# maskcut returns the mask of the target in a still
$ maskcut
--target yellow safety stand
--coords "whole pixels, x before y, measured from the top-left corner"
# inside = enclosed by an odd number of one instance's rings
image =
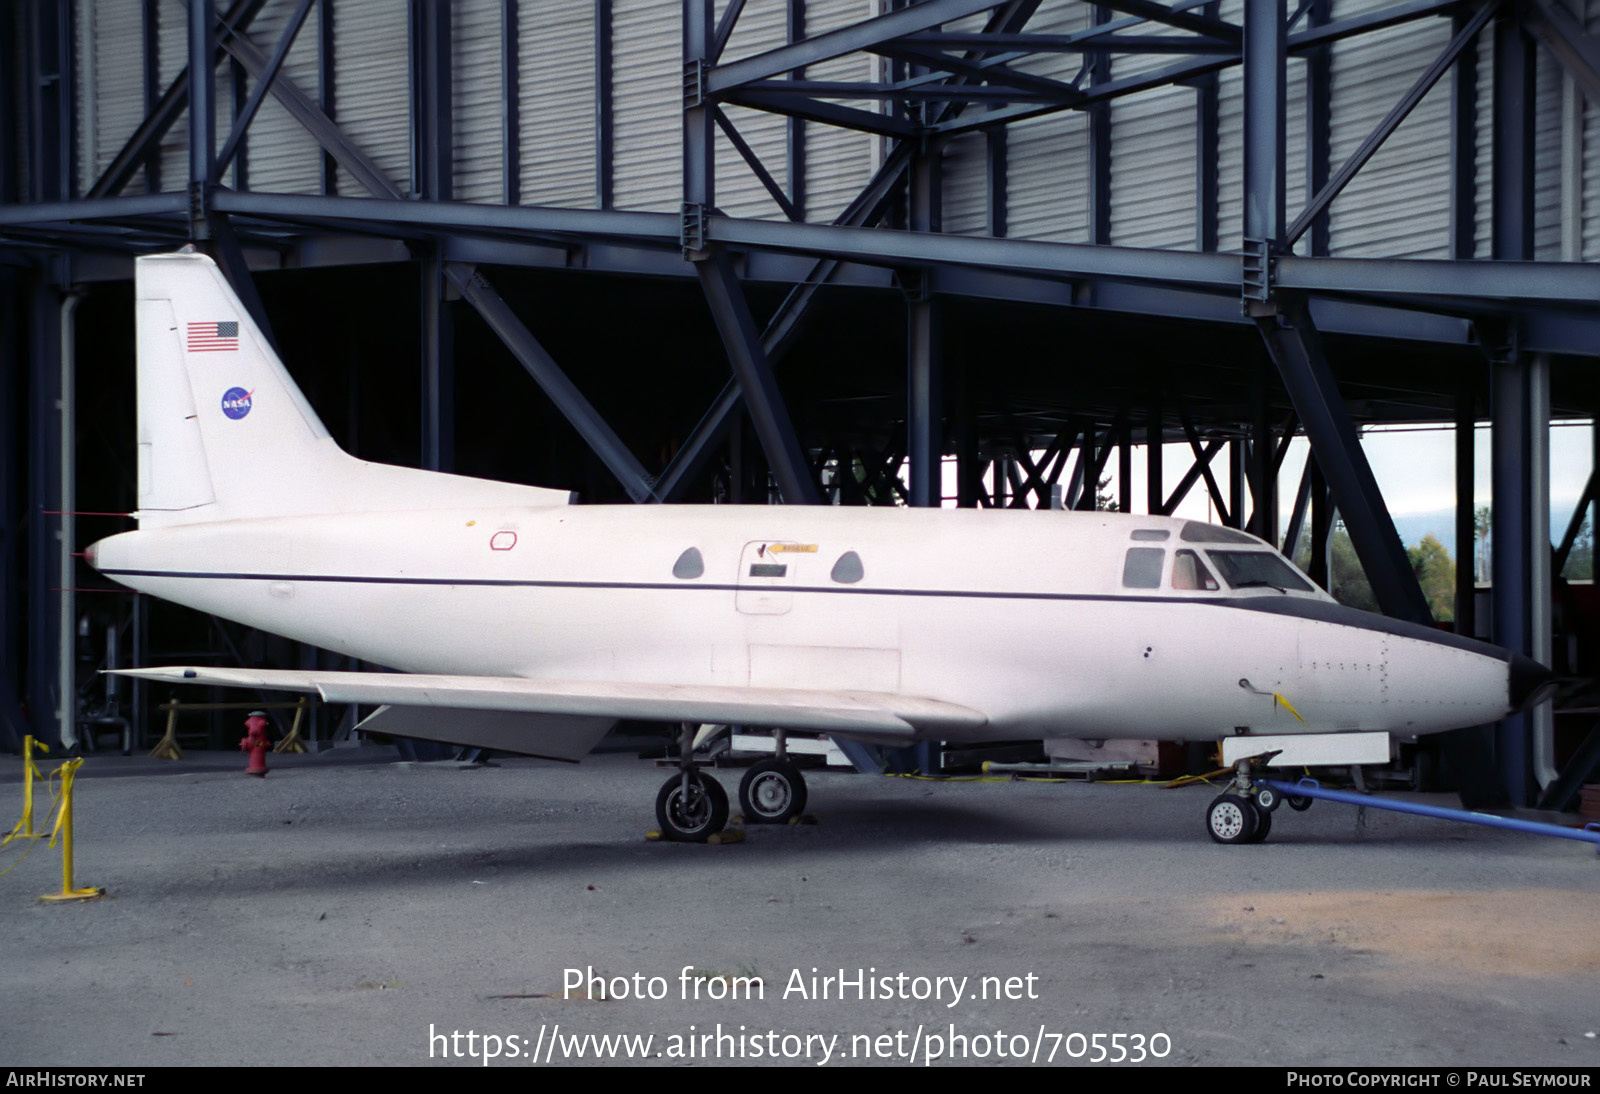
[[[307,697],[302,696],[295,705],[295,712],[290,732],[272,749],[275,754],[294,753],[305,753],[307,750],[300,735],[301,728],[305,714],[309,706],[309,701]]]
[[[1,847],[15,839],[41,839],[45,834],[34,830],[34,781],[44,779],[33,759],[34,747],[47,754],[48,748],[30,736],[24,736],[23,747],[24,777],[23,790],[23,812],[20,820],[10,833],[0,840]]]
[[[162,706],[168,713],[165,734],[148,755],[152,758],[161,758],[173,760],[182,760],[183,753],[176,739],[176,725],[180,705],[175,698]]]
[[[95,899],[105,895],[106,890],[102,888],[73,888],[73,826],[72,791],[76,770],[82,763],[82,759],[74,759],[67,762],[55,773],[61,776],[60,802],[55,823],[50,840],[50,846],[55,845],[57,835],[61,835],[63,854],[63,887],[61,892],[39,896],[40,900],[48,902],[81,901]]]

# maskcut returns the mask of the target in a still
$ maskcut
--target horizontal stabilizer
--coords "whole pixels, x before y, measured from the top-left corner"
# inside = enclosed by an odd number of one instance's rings
[[[116,670],[116,674],[163,682],[314,692],[327,701],[390,704],[397,707],[432,707],[674,722],[715,722],[835,733],[879,740],[909,741],[915,738],[968,734],[987,723],[985,715],[969,708],[934,700],[884,693],[720,686],[540,680],[521,678],[385,673],[181,667]]]

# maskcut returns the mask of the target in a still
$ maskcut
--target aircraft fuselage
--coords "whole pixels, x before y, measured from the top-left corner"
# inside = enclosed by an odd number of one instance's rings
[[[1213,739],[1229,735],[1383,730],[1406,736],[1491,721],[1518,704],[1515,662],[1504,650],[1336,605],[1321,591],[1245,582],[1225,564],[1282,558],[1257,539],[1181,519],[1101,513],[718,506],[554,506],[294,516],[184,524],[126,533],[97,543],[90,558],[106,574],[146,593],[407,672],[904,694],[954,703],[986,714],[980,739],[1043,737]]]

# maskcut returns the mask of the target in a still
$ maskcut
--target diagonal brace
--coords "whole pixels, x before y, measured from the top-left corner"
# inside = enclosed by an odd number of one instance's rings
[[[1302,299],[1280,296],[1277,315],[1255,315],[1255,321],[1299,417],[1317,463],[1327,482],[1383,613],[1431,625],[1432,614],[1371,470],[1331,368],[1323,354],[1320,338]]]
[[[495,290],[471,265],[453,263],[446,265],[447,276],[513,354],[636,502],[648,501],[654,496],[652,482],[641,464]]]

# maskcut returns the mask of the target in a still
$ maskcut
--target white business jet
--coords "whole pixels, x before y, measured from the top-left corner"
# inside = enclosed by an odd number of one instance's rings
[[[363,462],[339,450],[212,261],[188,251],[137,259],[139,529],[95,543],[87,557],[102,573],[143,592],[401,671],[351,672],[175,667],[128,671],[151,680],[315,692],[326,700],[380,705],[362,729],[568,760],[581,759],[619,718],[684,723],[681,769],[659,791],[657,817],[667,837],[702,841],[727,823],[727,794],[694,766],[690,724],[717,722],[817,732],[878,744],[1061,737],[1222,740],[1236,781],[1208,810],[1208,830],[1224,843],[1261,839],[1270,823],[1271,791],[1252,788],[1250,774],[1265,757],[1280,765],[1387,762],[1390,735],[1410,736],[1492,721],[1532,701],[1550,680],[1547,669],[1509,651],[1338,605],[1264,542],[1236,530],[1181,519],[1107,513],[785,506],[575,506],[566,492]],[[783,756],[754,766],[741,784],[741,806],[751,820],[782,821],[800,811],[806,789],[799,770]]]

